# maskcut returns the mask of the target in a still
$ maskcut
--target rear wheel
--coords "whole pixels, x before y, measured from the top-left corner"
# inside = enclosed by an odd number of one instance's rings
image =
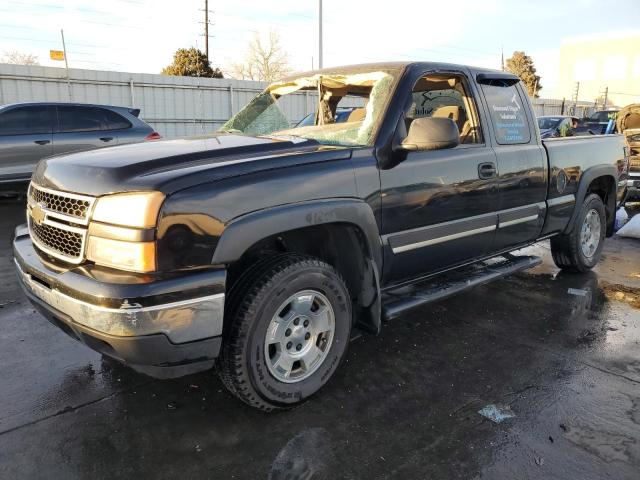
[[[585,199],[575,220],[571,233],[559,235],[551,238],[551,249],[554,262],[558,267],[568,271],[585,272],[594,267],[600,259],[605,238],[606,226],[605,208],[601,198],[595,194],[590,194]]]
[[[285,254],[260,262],[240,279],[230,294],[222,351],[217,363],[218,371],[223,382],[231,392],[250,405],[266,411],[293,406],[303,401],[322,387],[334,373],[345,354],[351,330],[351,305],[349,293],[341,277],[333,267],[319,260],[306,256]]]

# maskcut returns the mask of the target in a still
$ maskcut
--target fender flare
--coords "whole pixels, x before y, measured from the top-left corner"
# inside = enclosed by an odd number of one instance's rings
[[[349,198],[315,200],[268,208],[243,215],[234,219],[227,224],[219,240],[212,258],[212,264],[228,264],[237,260],[254,244],[264,238],[280,233],[300,228],[326,224],[344,223],[353,225],[361,230],[368,247],[369,252],[365,252],[373,261],[380,277],[382,265],[382,246],[378,228],[373,211],[369,205],[361,200]]]
[[[616,169],[613,165],[598,165],[589,168],[582,173],[579,182],[578,189],[575,195],[575,204],[573,212],[569,221],[563,233],[571,233],[576,219],[579,212],[579,208],[582,204],[586,196],[588,188],[595,178],[606,177],[610,177],[613,181],[614,188],[613,192],[608,192],[613,194],[614,202],[615,204],[616,189],[618,173]]]

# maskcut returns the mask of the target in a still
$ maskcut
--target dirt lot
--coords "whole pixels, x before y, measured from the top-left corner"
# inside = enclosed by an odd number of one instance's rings
[[[295,411],[268,415],[252,410],[229,395],[212,372],[169,381],[153,380],[105,359],[66,336],[35,313],[16,286],[10,243],[13,227],[24,220],[24,205],[14,200],[0,201],[0,478],[65,478],[292,478],[557,479],[639,479],[640,462],[640,241],[613,238],[606,243],[604,260],[591,275],[560,274],[551,261],[547,243],[529,249],[544,256],[544,263],[535,269],[424,308],[386,325],[379,337],[363,336],[353,341],[345,365],[323,391]],[[508,405],[515,416],[496,424],[477,413],[489,404]]]

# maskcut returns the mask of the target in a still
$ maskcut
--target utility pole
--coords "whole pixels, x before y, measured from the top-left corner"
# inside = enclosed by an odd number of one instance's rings
[[[63,52],[65,64],[68,90],[69,100],[72,101],[72,91],[70,81],[69,69],[68,64],[66,47],[63,29],[61,29],[61,35],[63,47]]]
[[[210,23],[209,20],[209,13],[214,13],[209,11],[208,4],[208,0],[204,0],[204,22],[198,22],[200,23],[204,23],[204,27],[205,49],[205,56],[208,61],[210,61],[209,52],[209,37],[210,39],[209,30]]]
[[[608,94],[608,85],[605,89],[604,96],[604,100],[603,109],[605,109],[607,108]]]
[[[580,82],[575,82],[575,84],[572,99],[573,105],[573,109],[571,113],[571,114],[575,114],[577,108],[577,104],[579,95]]]
[[[205,15],[205,55],[208,62],[209,60],[209,35],[208,31],[209,23],[208,15],[209,11],[208,6],[208,0],[205,0],[205,7],[204,11]]]
[[[318,60],[319,68],[322,69],[323,67],[323,13],[322,0],[319,0],[319,56]]]

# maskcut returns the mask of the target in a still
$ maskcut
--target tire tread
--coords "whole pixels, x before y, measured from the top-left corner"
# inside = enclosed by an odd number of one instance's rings
[[[216,363],[218,374],[226,388],[233,394],[248,405],[266,412],[291,408],[296,405],[277,404],[263,399],[252,386],[245,366],[246,358],[245,345],[257,312],[256,308],[265,296],[271,293],[278,278],[293,269],[321,268],[330,270],[344,285],[344,280],[332,266],[316,258],[304,255],[285,253],[262,259],[244,273],[233,286],[229,294],[223,338],[223,347]]]

